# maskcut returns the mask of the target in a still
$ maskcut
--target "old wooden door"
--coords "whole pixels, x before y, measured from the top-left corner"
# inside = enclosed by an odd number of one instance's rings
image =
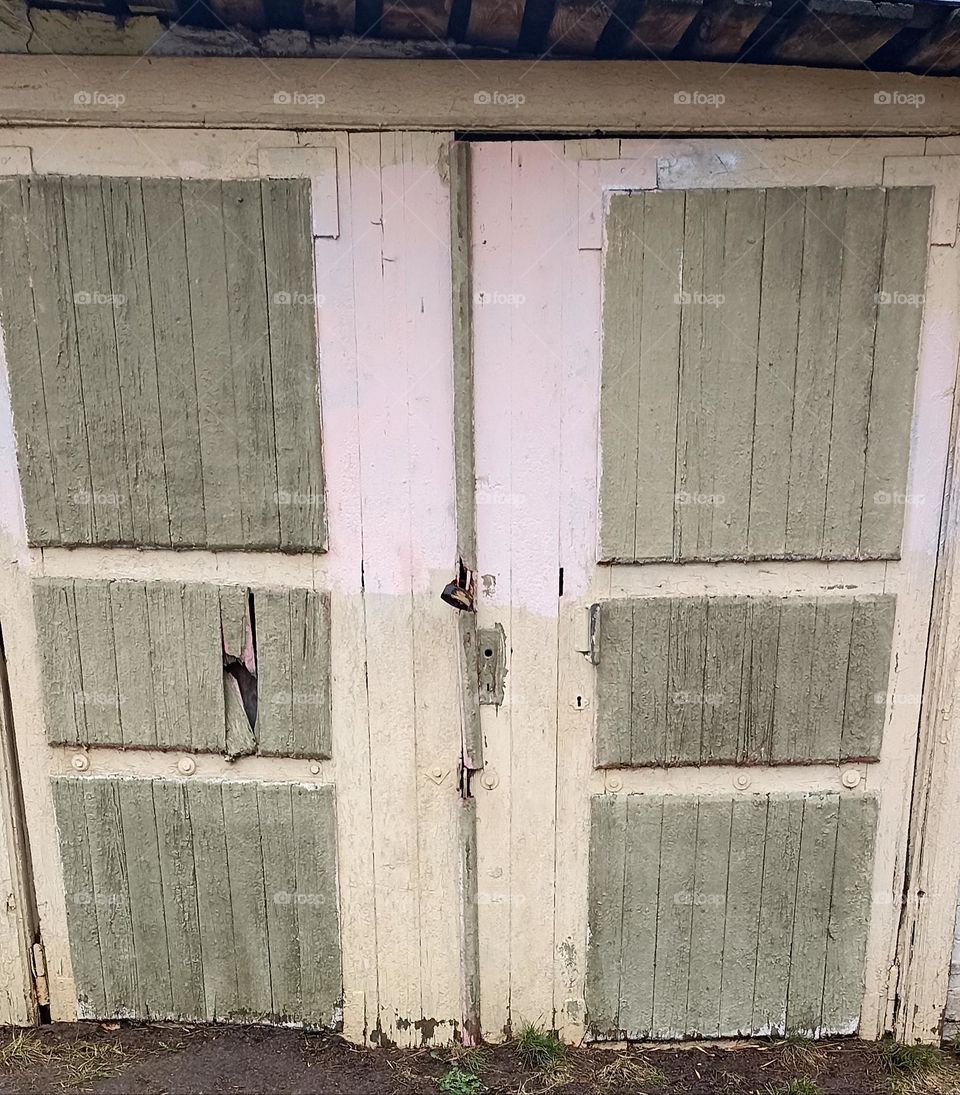
[[[299,136],[295,133],[85,130],[82,136],[51,129],[12,133],[4,162],[22,173],[1,180],[4,383],[0,432],[3,561],[0,603],[52,1016],[264,1021],[341,1028],[352,1040],[447,1043],[463,1025],[459,756],[461,743],[456,617],[438,598],[455,559],[448,193],[444,165],[450,134]]]
[[[914,141],[622,141],[476,143],[471,150],[479,626],[505,629],[505,691],[502,704],[481,707],[486,768],[476,788],[482,1026],[488,1037],[530,1021],[559,1029],[566,1038],[675,1037],[777,1032],[878,1034],[890,1020],[908,812],[934,576],[957,344],[956,175]]]

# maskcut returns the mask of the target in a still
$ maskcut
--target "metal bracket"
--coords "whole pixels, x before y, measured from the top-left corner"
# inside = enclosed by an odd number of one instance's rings
[[[498,623],[494,628],[478,629],[478,665],[479,701],[481,705],[501,705],[504,700],[504,684],[506,673],[505,644],[505,631]]]
[[[587,645],[588,649],[584,653],[592,665],[597,666],[600,660],[600,640],[599,635],[601,606],[598,602],[590,605],[587,611],[588,640]]]

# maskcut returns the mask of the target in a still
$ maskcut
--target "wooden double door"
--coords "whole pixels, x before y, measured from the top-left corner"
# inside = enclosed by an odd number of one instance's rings
[[[413,1044],[502,1037],[526,1021],[557,1029],[566,1040],[802,1031],[878,1033],[889,1026],[910,799],[949,438],[957,302],[949,190],[908,141],[454,141],[452,134],[109,133],[82,145],[51,129],[16,135],[32,148],[32,172],[4,181],[3,331],[12,405],[2,413],[5,565],[0,606],[36,907],[24,937],[43,942],[51,1014],[287,1022],[338,1028],[359,1042]]]

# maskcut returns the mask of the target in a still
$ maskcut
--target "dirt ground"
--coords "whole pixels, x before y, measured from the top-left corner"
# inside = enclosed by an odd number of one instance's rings
[[[960,1066],[954,1053],[924,1052],[917,1057],[852,1040],[813,1044],[803,1040],[781,1043],[759,1041],[677,1047],[641,1046],[563,1050],[548,1040],[534,1046],[551,1059],[537,1067],[521,1060],[523,1045],[511,1044],[474,1050],[360,1050],[334,1036],[260,1027],[209,1027],[168,1024],[81,1024],[56,1024],[27,1032],[0,1028],[0,1093],[92,1092],[119,1095],[202,1095],[209,1093],[283,1093],[287,1095],[476,1095],[483,1093],[578,1095],[671,1095],[916,1095],[960,1092]]]

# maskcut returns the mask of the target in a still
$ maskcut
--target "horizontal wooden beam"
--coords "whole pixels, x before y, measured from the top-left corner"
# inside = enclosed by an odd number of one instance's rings
[[[409,129],[523,133],[784,134],[944,135],[960,133],[960,79],[839,70],[818,70],[696,62],[592,61],[486,61],[342,60],[327,67],[310,60],[223,58],[143,58],[135,66],[122,57],[72,57],[68,69],[57,57],[0,56],[0,125],[63,124],[110,126],[383,130]]]

